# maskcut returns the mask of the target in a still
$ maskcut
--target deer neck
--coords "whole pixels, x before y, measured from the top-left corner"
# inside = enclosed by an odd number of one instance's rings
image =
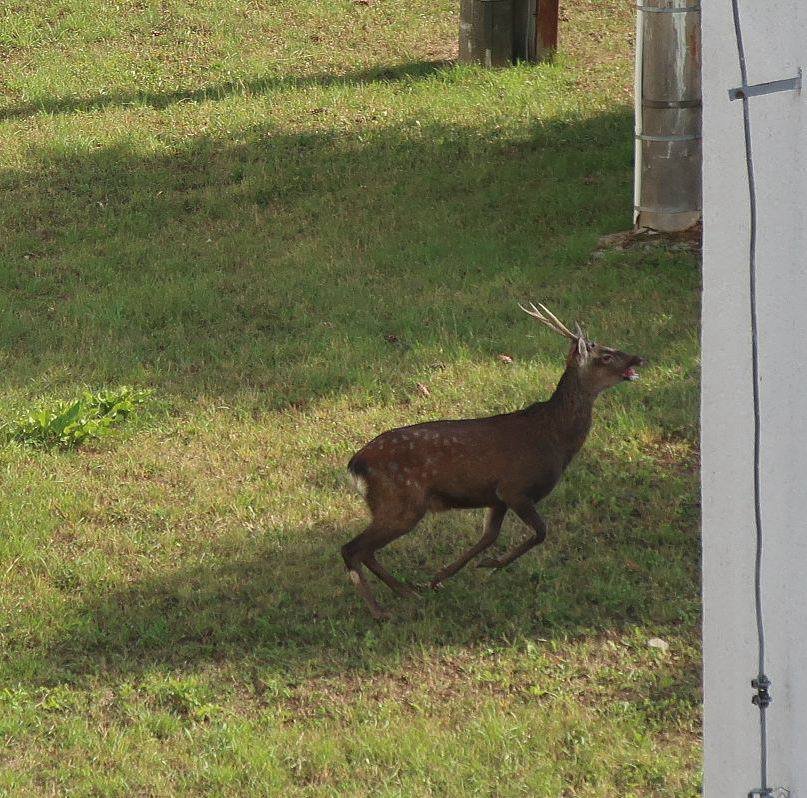
[[[555,391],[547,404],[559,439],[564,443],[570,459],[583,445],[591,426],[594,402],[597,395],[581,380],[577,369],[567,368],[560,380]]]

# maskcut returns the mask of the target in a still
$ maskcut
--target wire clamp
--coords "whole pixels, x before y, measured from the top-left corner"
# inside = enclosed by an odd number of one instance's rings
[[[802,87],[802,70],[800,66],[796,76],[792,78],[757,84],[743,86],[728,90],[729,100],[743,100],[750,97],[786,91],[793,91],[800,92]]]
[[[771,681],[763,674],[752,680],[751,685],[754,690],[756,690],[756,694],[752,698],[752,703],[757,706],[762,710],[767,709],[772,702],[772,697],[770,694]]]
[[[790,792],[787,788],[781,787],[775,788],[764,788],[751,790],[748,794],[748,798],[789,798]]]

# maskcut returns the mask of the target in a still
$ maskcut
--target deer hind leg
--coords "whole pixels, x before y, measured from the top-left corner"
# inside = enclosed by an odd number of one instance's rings
[[[377,602],[364,575],[363,566],[367,566],[372,572],[395,592],[408,597],[417,593],[390,574],[378,561],[375,556],[376,552],[392,541],[410,531],[418,522],[423,514],[421,510],[416,514],[411,514],[404,522],[401,518],[396,525],[385,525],[376,520],[362,533],[342,547],[342,555],[348,570],[348,575],[367,605],[373,617],[379,620],[387,619],[389,615]]]
[[[375,531],[371,525],[367,530],[343,546],[341,552],[347,568],[349,578],[367,605],[373,618],[381,621],[390,616],[377,602],[364,575],[362,564],[363,559],[367,556],[366,539],[367,535]]]
[[[479,541],[463,553],[457,560],[441,569],[433,578],[429,586],[434,589],[438,588],[444,580],[455,574],[473,558],[493,544],[499,536],[503,520],[508,509],[506,504],[502,503],[489,508],[487,511],[483,527],[483,534]]]
[[[485,558],[478,563],[478,567],[492,568],[499,569],[508,565],[539,544],[543,542],[546,536],[546,523],[536,510],[532,501],[526,497],[520,497],[508,502],[508,505],[519,517],[524,523],[532,529],[534,534],[516,546],[500,558]]]
[[[379,563],[374,553],[370,553],[363,562],[372,573],[373,573],[392,590],[404,598],[411,598],[418,597],[418,593],[415,589],[400,581],[396,578]]]

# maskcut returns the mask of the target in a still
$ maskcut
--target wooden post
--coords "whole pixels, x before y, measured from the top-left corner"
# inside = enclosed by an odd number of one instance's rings
[[[460,15],[459,60],[463,63],[478,63],[488,67],[497,67],[509,65],[512,60],[513,19],[512,0],[461,0]]]

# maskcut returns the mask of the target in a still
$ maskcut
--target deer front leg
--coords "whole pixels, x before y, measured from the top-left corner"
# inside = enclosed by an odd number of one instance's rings
[[[485,558],[478,563],[478,567],[492,568],[499,569],[508,565],[538,544],[542,543],[546,536],[546,523],[536,510],[532,501],[527,497],[519,497],[508,502],[508,506],[516,513],[523,522],[533,530],[533,536],[520,543],[500,558]]]
[[[430,586],[433,590],[441,586],[442,581],[453,575],[466,565],[471,559],[494,543],[499,535],[504,517],[507,511],[507,505],[503,503],[489,508],[487,512],[483,528],[483,534],[479,541],[460,556],[457,560],[440,570],[431,581]]]

